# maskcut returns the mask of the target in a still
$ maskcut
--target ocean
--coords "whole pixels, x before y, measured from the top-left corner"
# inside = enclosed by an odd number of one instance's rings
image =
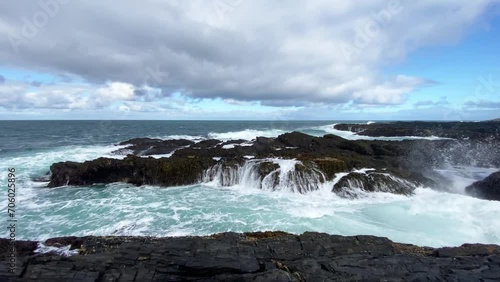
[[[243,183],[230,187],[221,187],[214,182],[182,187],[138,187],[128,184],[117,183],[84,187],[65,187],[49,189],[32,179],[47,174],[52,163],[64,161],[85,161],[100,157],[123,158],[112,154],[119,142],[138,137],[202,140],[211,138],[223,140],[236,139],[251,140],[258,136],[275,137],[285,132],[298,131],[317,136],[332,133],[348,139],[372,139],[332,129],[335,121],[278,121],[0,121],[0,181],[3,190],[0,194],[2,206],[7,207],[7,180],[9,168],[15,168],[17,175],[16,215],[17,221],[16,240],[44,240],[51,237],[96,235],[163,236],[207,235],[221,232],[280,231],[299,233],[314,231],[342,235],[373,235],[387,237],[394,241],[434,247],[460,245],[466,243],[487,243],[500,244],[500,222],[496,217],[500,212],[500,202],[480,200],[464,195],[464,187],[499,170],[494,168],[442,166],[436,170],[452,181],[451,193],[423,187],[417,189],[414,195],[409,197],[385,193],[368,193],[356,199],[343,199],[331,192],[331,187],[326,185],[317,191],[304,194],[294,193],[285,189],[278,191],[257,190],[251,183]],[[395,142],[404,138],[378,138]],[[0,236],[5,238],[9,235],[6,228]],[[3,215],[7,223],[7,213]]]

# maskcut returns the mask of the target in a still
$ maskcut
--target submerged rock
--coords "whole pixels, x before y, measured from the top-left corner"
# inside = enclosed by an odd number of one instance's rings
[[[402,281],[496,281],[500,279],[500,247],[495,245],[470,244],[459,247],[436,249],[411,245],[395,243],[386,238],[370,236],[354,236],[348,237],[309,232],[299,235],[277,232],[259,232],[255,233],[225,233],[202,237],[157,238],[145,237],[74,237],[49,239],[44,245],[59,247],[69,246],[80,254],[62,258],[57,252],[35,255],[36,242],[17,242],[22,249],[17,255],[18,268],[15,274],[9,274],[5,259],[0,264],[0,281],[177,281]],[[8,245],[8,239],[0,239],[1,250]]]
[[[342,197],[351,198],[355,198],[359,196],[359,191],[366,192],[382,192],[406,195],[412,195],[416,187],[416,184],[400,178],[386,172],[367,171],[365,172],[352,172],[341,178],[333,187],[333,192]]]
[[[500,201],[500,171],[495,173],[494,173],[489,176],[485,179],[481,181],[476,182],[466,188],[466,193],[472,196],[483,199]]]

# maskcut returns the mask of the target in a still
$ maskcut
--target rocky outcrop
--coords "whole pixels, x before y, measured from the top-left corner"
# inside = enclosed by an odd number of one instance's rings
[[[436,249],[396,243],[384,238],[369,236],[359,236],[347,237],[308,232],[301,235],[296,235],[279,232],[258,233],[226,233],[205,237],[162,238],[112,237],[55,238],[47,240],[46,245],[61,246],[71,245],[80,254],[66,257],[49,253],[35,255],[35,242],[17,242],[18,246],[23,246],[23,252],[17,253],[17,268],[15,274],[10,274],[4,259],[0,265],[0,281],[184,281],[498,281],[500,277],[500,247],[495,245],[464,245],[460,247]],[[8,239],[0,239],[0,249],[4,250],[8,243]]]
[[[476,182],[466,188],[466,192],[470,195],[479,198],[489,200],[493,200],[500,201],[500,171],[495,173],[494,173],[489,176],[485,179],[481,181]]]
[[[119,146],[128,146],[124,149],[120,149],[113,152],[116,154],[133,154],[139,156],[143,156],[160,155],[169,154],[180,148],[184,147],[189,146],[195,143],[195,142],[188,140],[183,139],[175,140],[167,140],[144,138],[137,138],[126,141],[120,143]]]
[[[413,136],[425,137],[436,136],[457,139],[485,140],[490,139],[500,140],[500,124],[495,121],[486,121],[482,122],[394,122],[382,123],[360,124],[336,124],[334,129],[354,132],[360,135],[375,137],[390,137]]]
[[[297,132],[282,134],[276,138],[266,138],[260,137],[253,141],[237,140],[232,141],[206,140],[196,143],[189,140],[134,139],[119,144],[126,147],[120,149],[115,153],[135,152],[122,159],[101,158],[83,163],[65,162],[53,164],[50,169],[51,173],[48,187],[73,186],[84,186],[117,182],[123,182],[138,185],[172,186],[189,185],[204,182],[216,181],[222,186],[251,183],[252,187],[270,190],[288,190],[301,193],[317,190],[336,178],[339,173],[347,173],[366,168],[373,168],[378,172],[365,175],[352,174],[343,178],[331,189],[340,196],[353,197],[353,188],[358,188],[366,192],[387,192],[411,195],[415,186],[435,187],[435,178],[431,177],[433,167],[444,163],[486,165],[500,166],[500,146],[481,145],[476,141],[472,147],[458,140],[441,140],[435,141],[425,140],[385,141],[352,141],[333,135],[316,137]],[[172,156],[161,158],[144,157],[150,154],[168,153]]]
[[[49,187],[70,186],[85,186],[104,183],[122,182],[140,185],[174,186],[195,184],[201,182],[218,181],[219,185],[228,186],[244,183],[251,183],[258,188],[270,190],[288,190],[303,193],[316,190],[323,184],[334,179],[338,173],[369,167],[381,170],[387,169],[392,173],[403,175],[412,182],[421,183],[427,179],[417,170],[410,174],[411,169],[400,165],[406,154],[405,148],[411,147],[411,141],[396,143],[380,141],[351,141],[335,136],[314,137],[302,133],[292,132],[273,138],[258,138],[253,142],[241,140],[231,141],[207,140],[196,143],[186,140],[176,140],[164,141],[153,139],[136,139],[127,141],[119,145],[132,144],[116,153],[128,150],[137,154],[120,159],[101,158],[83,163],[66,162],[52,164]],[[145,158],[140,156],[169,152],[171,150],[175,151],[170,158]],[[380,186],[372,185],[366,191],[380,191]],[[402,193],[401,189],[389,189],[396,193]]]
[[[362,172],[356,172],[350,173],[340,179],[333,187],[333,191],[340,196],[350,198],[355,198],[359,196],[358,190],[365,192],[382,192],[406,195],[412,195],[417,186],[415,182],[411,182],[395,176],[386,172],[368,171],[364,171]]]
[[[100,158],[95,160],[82,163],[66,162],[53,164],[50,168],[52,173],[48,187],[56,187],[68,185],[79,186],[86,186],[99,183],[110,183],[119,182],[130,183],[138,186],[143,185],[170,186],[188,185],[198,182],[205,170],[216,163],[213,159],[196,156],[192,156],[185,158],[163,158],[159,159],[149,158],[142,158],[130,155],[123,160],[104,158]]]

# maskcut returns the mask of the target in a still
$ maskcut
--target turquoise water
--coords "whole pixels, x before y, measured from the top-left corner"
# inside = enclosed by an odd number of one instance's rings
[[[0,183],[6,183],[7,167],[15,167],[18,174],[18,208],[16,212],[18,221],[17,239],[43,240],[49,237],[95,235],[179,236],[184,235],[204,235],[229,231],[239,232],[248,231],[280,230],[295,233],[313,231],[345,235],[357,235],[362,234],[382,236],[401,242],[432,246],[457,245],[465,243],[500,243],[500,222],[495,215],[500,214],[500,203],[475,199],[460,194],[466,185],[493,172],[496,168],[447,168],[439,172],[455,180],[457,193],[451,194],[420,187],[412,197],[380,193],[366,194],[355,200],[342,199],[331,193],[328,185],[318,191],[303,195],[282,191],[278,192],[262,191],[245,182],[232,187],[219,187],[215,182],[185,187],[137,187],[119,183],[78,188],[74,187],[47,189],[31,181],[31,177],[45,173],[52,163],[60,161],[82,161],[104,156],[121,158],[110,154],[116,148],[115,143],[134,137],[189,138],[251,139],[257,136],[275,136],[287,131],[297,130],[318,136],[328,133],[336,133],[348,138],[358,138],[347,133],[331,130],[333,122],[129,122],[69,122],[0,122],[2,147],[0,153]],[[1,201],[2,207],[7,205],[7,192],[5,187]]]

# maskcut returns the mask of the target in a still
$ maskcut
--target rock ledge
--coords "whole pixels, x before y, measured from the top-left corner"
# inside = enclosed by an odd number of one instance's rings
[[[36,242],[17,242],[18,254],[18,267],[15,275],[9,274],[4,259],[0,267],[0,281],[7,281],[277,281],[459,281],[498,281],[500,277],[500,247],[495,245],[465,245],[458,247],[438,249],[395,243],[386,238],[370,236],[357,236],[347,237],[307,232],[301,235],[295,235],[282,232],[266,232],[262,233],[225,233],[204,237],[159,238],[145,237],[70,237],[49,239],[44,244],[54,246],[71,246],[79,251],[79,255],[63,257],[52,254],[35,255]],[[0,239],[0,250],[6,250],[8,239]]]

